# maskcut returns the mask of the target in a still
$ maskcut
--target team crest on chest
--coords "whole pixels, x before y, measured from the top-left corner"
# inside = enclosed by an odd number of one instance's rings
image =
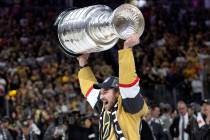
[[[105,140],[110,136],[111,130],[111,126],[110,115],[106,112],[104,112],[104,114],[103,119],[104,117],[103,122],[103,129],[102,127],[103,131],[103,137],[102,135],[103,139],[104,140]]]

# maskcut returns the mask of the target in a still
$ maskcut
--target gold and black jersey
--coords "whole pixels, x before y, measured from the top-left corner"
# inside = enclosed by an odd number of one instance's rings
[[[124,49],[119,51],[119,84],[120,96],[118,97],[117,104],[118,106],[116,114],[118,122],[126,140],[140,140],[139,127],[142,116],[146,114],[148,110],[148,108],[142,97],[140,93],[140,89],[139,84],[140,78],[136,75],[135,64],[132,49],[128,48],[129,49]],[[93,84],[98,83],[90,67],[85,67],[79,70],[78,76],[82,92],[93,109],[103,113],[103,124],[103,128],[99,134],[103,133],[103,140],[116,140],[116,137],[113,128],[112,122],[109,112],[103,112],[102,106],[100,104],[99,98],[98,98],[100,90],[93,88]]]

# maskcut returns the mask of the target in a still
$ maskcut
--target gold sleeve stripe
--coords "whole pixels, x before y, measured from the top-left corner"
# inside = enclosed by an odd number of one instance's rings
[[[139,83],[140,79],[139,77],[135,77],[137,78],[132,82],[129,84],[119,84],[119,87],[128,88],[134,86],[138,81]]]

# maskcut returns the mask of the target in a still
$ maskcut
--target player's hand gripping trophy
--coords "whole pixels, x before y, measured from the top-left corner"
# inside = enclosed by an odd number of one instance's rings
[[[94,52],[98,52],[110,49],[112,47],[116,44],[119,38],[124,40],[133,34],[137,34],[141,36],[144,30],[145,23],[144,18],[140,10],[136,7],[130,4],[123,4],[117,8],[113,11],[108,7],[104,5],[96,5],[78,9],[67,11],[62,12],[58,17],[55,23],[58,27],[58,37],[61,44],[61,48],[63,51],[71,56],[77,56],[81,54],[89,53]]]

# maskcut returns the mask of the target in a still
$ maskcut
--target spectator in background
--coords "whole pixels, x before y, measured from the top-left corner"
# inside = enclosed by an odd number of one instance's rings
[[[143,119],[142,120],[140,126],[140,130],[141,140],[155,140],[153,133],[150,127],[147,122]]]
[[[170,105],[171,104],[162,104],[164,105],[160,106],[161,108],[161,112],[162,112],[160,117],[161,123],[162,121],[163,132],[167,135],[168,139],[172,140],[171,139],[171,137],[169,129],[172,123],[173,119],[171,118],[172,108]]]
[[[17,140],[38,140],[38,136],[37,135],[35,131],[34,133],[34,131],[30,126],[29,122],[27,120],[23,120],[22,124],[20,125],[22,125],[18,135],[17,138]]]
[[[69,122],[68,118],[68,114],[64,114],[61,113],[57,114],[56,113],[55,117],[46,130],[44,135],[43,140],[66,140],[70,139],[68,135],[68,126]]]
[[[99,115],[97,113],[93,113],[91,118],[92,126],[91,126],[93,131],[95,135],[95,136],[94,140],[99,140],[99,129],[98,131],[99,125]]]
[[[210,99],[204,99],[203,101],[202,99],[202,104],[201,111],[204,115],[205,116],[199,115],[201,116],[197,116],[197,120],[198,126],[199,127],[195,133],[195,139],[198,140],[209,140],[210,138]]]
[[[98,137],[97,136],[97,135],[94,130],[94,126],[92,122],[90,117],[92,116],[89,114],[88,114],[82,118],[82,130],[83,128],[82,132],[83,130],[82,136],[83,134],[83,140],[96,140],[100,138]],[[80,139],[82,140],[82,138]]]
[[[28,125],[29,123],[29,127],[31,131],[31,132],[38,136],[41,135],[41,131],[38,127],[34,122],[32,117],[29,116],[26,121],[27,121]]]
[[[208,140],[210,137],[210,116],[209,118],[210,114],[210,100],[208,99],[204,99],[206,100],[202,100],[201,107],[201,112],[198,112],[191,117],[189,121],[189,126],[188,124],[187,132],[188,132],[190,136],[190,140]]]
[[[9,131],[9,118],[7,117],[3,117],[0,122],[0,138],[3,140],[13,140],[13,138],[10,132]]]
[[[177,103],[177,107],[179,115],[174,119],[172,125],[170,127],[170,133],[172,137],[173,138],[177,140],[188,140],[189,138],[189,133],[188,135],[185,131],[187,127],[189,121],[189,117],[186,103],[184,101],[180,101]]]
[[[156,140],[168,140],[166,133],[163,132],[163,126],[162,128],[163,123],[161,119],[160,118],[160,109],[159,105],[152,105],[151,110],[151,118],[148,122],[149,125],[154,135]]]

